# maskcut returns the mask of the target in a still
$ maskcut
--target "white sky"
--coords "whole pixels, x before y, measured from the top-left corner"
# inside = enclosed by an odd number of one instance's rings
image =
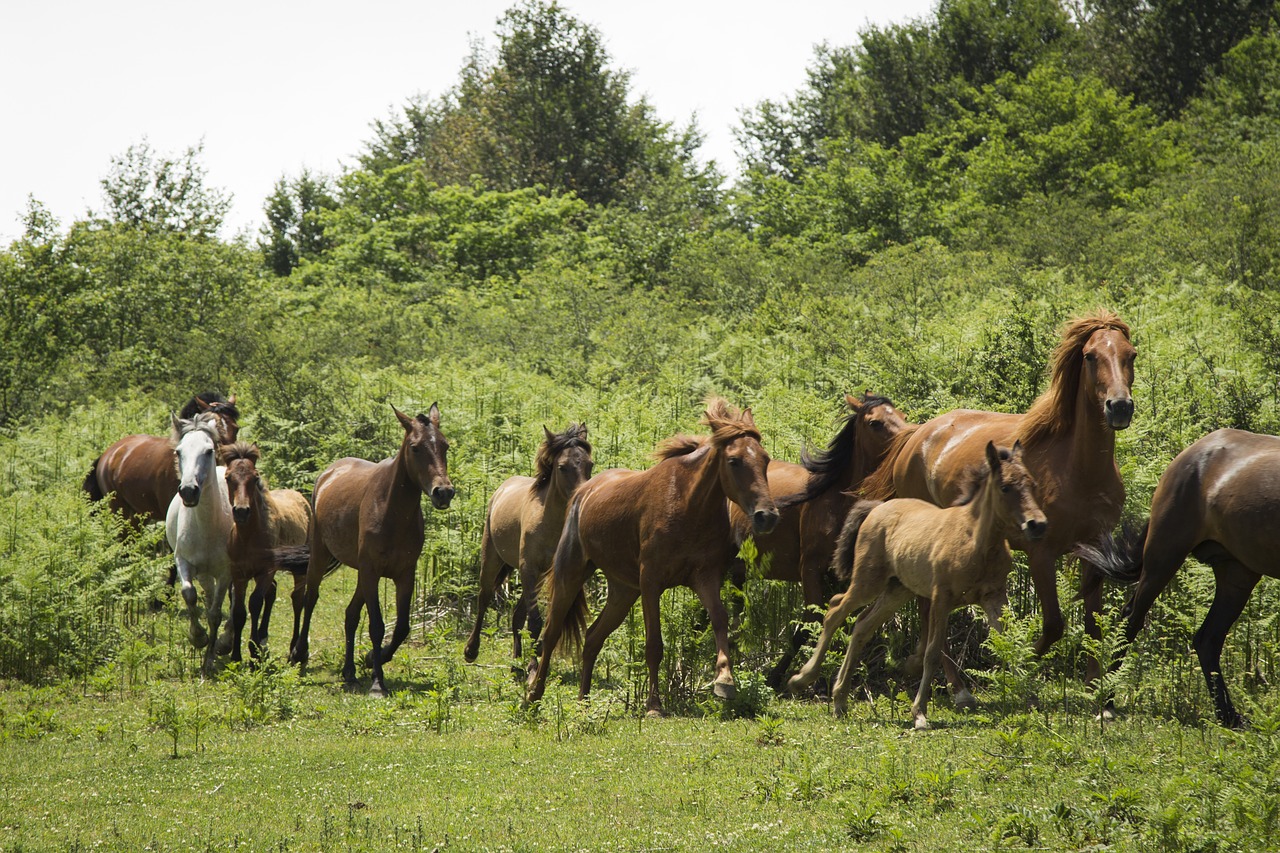
[[[496,21],[515,0],[368,0],[340,3],[329,0],[227,0],[199,4],[184,0],[35,0],[6,3],[0,14],[0,246],[19,236],[29,194],[43,203],[66,225],[102,205],[99,184],[114,156],[146,137],[157,152],[174,155],[203,140],[208,183],[233,193],[228,232],[260,227],[263,201],[281,175],[294,176],[304,167],[334,175],[361,150],[372,120],[385,117],[418,91],[435,97],[453,86],[474,38],[494,46]],[[900,23],[932,13],[936,0],[674,2],[670,0],[566,0],[560,5],[602,32],[615,69],[631,70],[633,96],[646,95],[661,119],[683,126],[694,114],[707,140],[701,152],[732,176],[736,169],[732,132],[741,109],[788,96],[801,87],[816,44],[849,45],[864,24]]]

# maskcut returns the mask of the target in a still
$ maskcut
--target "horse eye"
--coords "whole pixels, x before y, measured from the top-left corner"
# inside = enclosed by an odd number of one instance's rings
[[[1089,352],[1084,354],[1084,360],[1091,363],[1096,361],[1096,354]]]
[[[727,462],[732,466],[739,466],[742,464],[742,460],[737,457],[730,457]]]
[[[870,424],[871,428],[878,431],[884,429],[884,423],[877,421],[871,421]]]
[[[1006,484],[1002,484],[1000,488],[1002,493],[1008,493],[1011,491],[1011,487]]]

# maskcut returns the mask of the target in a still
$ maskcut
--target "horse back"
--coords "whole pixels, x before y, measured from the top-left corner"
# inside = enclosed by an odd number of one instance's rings
[[[93,472],[96,476],[98,494],[112,494],[112,508],[128,515],[141,515],[151,520],[164,521],[170,504],[177,492],[178,480],[175,468],[172,445],[168,439],[150,435],[139,434],[126,436],[111,445],[95,462]]]
[[[415,563],[424,543],[424,519],[421,507],[421,493],[416,490],[402,496],[394,495],[395,457],[375,463],[351,456],[334,462],[318,477],[314,494],[314,522],[316,534],[332,556],[340,562],[358,569],[369,567],[394,572]]]
[[[897,496],[926,500],[938,506],[949,506],[961,497],[968,478],[968,472],[976,465],[984,464],[986,444],[991,440],[1000,446],[1012,446],[1022,423],[1021,415],[970,410],[955,410],[923,423],[913,431],[903,450],[894,463],[893,477]]]
[[[306,497],[296,490],[288,489],[277,489],[266,492],[268,526],[273,547],[288,547],[308,544],[312,520],[312,512],[310,504]]]

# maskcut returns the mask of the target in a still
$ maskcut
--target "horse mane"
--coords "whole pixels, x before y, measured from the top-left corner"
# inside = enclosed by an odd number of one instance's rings
[[[857,492],[858,497],[874,500],[888,500],[896,497],[896,488],[894,480],[894,470],[897,461],[914,432],[919,428],[920,424],[909,424],[892,439],[877,468],[865,478]]]
[[[657,446],[653,454],[658,461],[691,454],[709,442],[709,438],[705,436],[694,436],[686,434],[678,434],[665,440]]]
[[[190,419],[205,411],[200,405],[198,401],[202,401],[206,404],[219,404],[219,411],[233,420],[239,420],[240,414],[237,406],[219,393],[212,391],[206,391],[193,396],[183,407],[178,414],[181,419]]]
[[[780,509],[811,500],[825,492],[851,465],[857,463],[856,440],[858,424],[863,414],[879,406],[885,405],[892,406],[892,401],[886,397],[864,393],[858,398],[859,408],[852,408],[845,416],[838,432],[829,442],[826,450],[817,451],[811,455],[806,449],[802,449],[800,463],[809,473],[808,481],[803,492],[785,499],[785,503],[778,505]],[[854,479],[860,481],[871,472],[865,471],[853,471]]]
[[[212,440],[216,448],[220,443],[219,415],[210,412],[202,412],[191,417],[178,419],[173,425],[172,441],[175,445],[186,435],[195,431],[205,432]]]
[[[572,423],[564,432],[557,434],[549,434],[540,445],[536,457],[535,464],[536,472],[531,491],[538,492],[550,482],[553,472],[555,460],[561,452],[575,447],[582,448],[589,456],[593,449],[587,438],[587,428],[584,424]]]
[[[699,422],[713,429],[710,436],[697,436],[678,434],[663,441],[654,451],[654,458],[661,460],[688,455],[708,445],[714,449],[721,448],[741,436],[750,436],[761,442],[761,435],[748,409],[738,410],[729,405],[723,398],[709,397],[706,402],[706,409]]]
[[[1076,395],[1083,364],[1083,348],[1093,333],[1108,329],[1121,332],[1126,340],[1130,340],[1130,327],[1114,313],[1104,308],[1069,322],[1063,329],[1061,341],[1053,353],[1050,364],[1050,386],[1032,405],[1024,415],[1020,436],[1024,444],[1031,444],[1038,440],[1052,438],[1064,432],[1074,422]]]
[[[260,458],[260,451],[257,445],[242,441],[237,441],[232,444],[224,447],[222,451],[223,465],[241,459],[247,459],[256,465]]]

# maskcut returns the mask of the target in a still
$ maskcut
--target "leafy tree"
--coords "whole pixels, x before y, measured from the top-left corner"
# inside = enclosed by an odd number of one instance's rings
[[[267,221],[260,232],[259,246],[268,267],[278,276],[288,276],[303,258],[315,258],[332,243],[326,238],[320,212],[338,207],[338,202],[327,178],[305,169],[293,180],[281,177],[263,206]]]
[[[183,234],[200,238],[214,238],[231,204],[231,197],[220,190],[206,186],[206,171],[199,158],[203,150],[203,142],[186,150],[181,156],[158,155],[145,139],[126,150],[122,155],[112,157],[110,174],[100,181],[106,204],[105,218],[110,222],[135,228]]]
[[[400,114],[374,123],[374,138],[360,158],[361,167],[374,172],[417,161],[428,179],[438,184],[470,185],[475,175],[488,187],[502,191],[542,185],[548,192],[572,192],[593,205],[620,199],[625,181],[634,188],[638,176],[659,177],[687,169],[690,164],[672,157],[671,128],[655,118],[651,107],[643,100],[629,102],[629,74],[609,68],[609,57],[599,32],[570,15],[558,4],[529,0],[508,10],[498,23],[498,47],[490,56],[478,44],[462,69],[458,85],[438,99],[414,98]]]

